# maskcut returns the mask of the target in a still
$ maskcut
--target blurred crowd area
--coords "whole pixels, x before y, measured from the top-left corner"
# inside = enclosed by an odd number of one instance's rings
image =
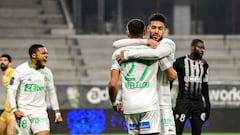
[[[124,33],[124,28],[128,20],[132,18],[139,18],[147,22],[148,16],[154,12],[161,12],[166,15],[168,21],[167,24],[169,30],[169,34],[183,34],[187,35],[192,34],[239,34],[240,32],[239,20],[240,16],[240,1],[236,0],[169,0],[65,0],[66,2],[76,29],[79,34],[83,33],[84,34],[94,33],[101,34],[115,34]]]

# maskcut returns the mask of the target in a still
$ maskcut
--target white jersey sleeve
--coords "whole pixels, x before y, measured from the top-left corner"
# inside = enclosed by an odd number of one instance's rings
[[[122,39],[118,40],[113,43],[113,47],[115,48],[119,48],[129,46],[136,46],[145,44],[146,46],[147,42],[147,39]]]
[[[159,60],[159,66],[162,72],[163,71],[164,71],[169,68],[172,67],[172,63],[165,57]]]
[[[127,59],[138,58],[148,60],[157,60],[170,55],[175,52],[175,44],[172,40],[165,38],[161,40],[157,48],[155,49],[141,50],[135,51],[129,50],[131,51],[125,51],[124,55],[124,59],[129,60]]]
[[[9,102],[12,109],[18,107],[16,106],[15,91],[16,91],[18,87],[20,82],[19,75],[18,71],[16,70],[15,70],[9,83],[8,88],[8,93],[7,91],[8,95],[7,94],[9,101]]]
[[[112,56],[112,63],[111,70],[115,70],[113,69],[117,70],[120,70],[120,66],[117,61],[116,58],[116,53],[117,55],[116,51],[115,51]]]
[[[47,73],[46,75],[47,77],[46,81],[47,81],[46,87],[47,95],[49,99],[51,105],[53,109],[54,110],[58,110],[59,108],[59,106],[57,96],[55,87],[52,73],[50,69],[47,68],[45,69]]]

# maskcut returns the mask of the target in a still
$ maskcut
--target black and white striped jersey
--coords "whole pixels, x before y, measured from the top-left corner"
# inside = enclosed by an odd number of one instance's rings
[[[178,88],[178,98],[184,97],[185,98],[193,98],[197,100],[201,100],[202,96],[202,89],[203,83],[207,83],[208,81],[208,64],[205,59],[199,60],[193,60],[188,57],[188,55],[176,59],[176,60],[173,65],[173,66],[177,73],[178,77],[178,83],[179,81]]]

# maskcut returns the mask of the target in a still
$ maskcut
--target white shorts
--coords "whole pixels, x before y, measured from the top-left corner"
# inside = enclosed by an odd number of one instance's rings
[[[176,130],[174,117],[172,109],[172,106],[160,106],[161,120],[161,130],[162,128],[161,133],[163,135],[176,135]]]
[[[160,110],[156,110],[152,111],[146,112],[134,114],[124,114],[124,115],[128,130],[128,133],[131,135],[142,134],[159,133],[160,133],[161,129],[160,122]]]
[[[37,112],[33,114],[29,115],[28,115],[24,117],[19,120],[17,120],[20,132],[22,133],[20,134],[27,135],[31,135],[32,133],[34,134],[41,131],[50,131],[50,127],[49,120],[47,112],[43,111],[41,112]]]

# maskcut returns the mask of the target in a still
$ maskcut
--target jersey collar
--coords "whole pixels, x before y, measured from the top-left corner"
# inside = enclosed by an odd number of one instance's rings
[[[32,67],[29,59],[28,62],[27,61],[29,68],[33,68]]]

